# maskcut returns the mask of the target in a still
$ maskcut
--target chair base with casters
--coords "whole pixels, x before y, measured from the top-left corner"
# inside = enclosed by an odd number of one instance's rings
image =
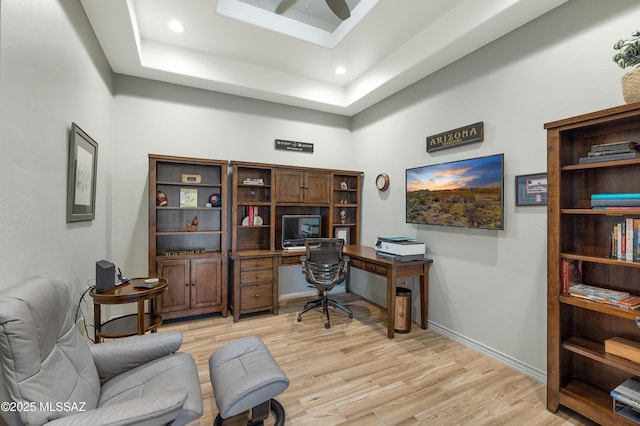
[[[289,379],[273,358],[268,349],[261,339],[255,336],[251,336],[234,341],[223,346],[214,352],[209,359],[209,372],[219,413],[214,421],[214,425],[221,425],[224,420],[248,411],[249,415],[247,426],[254,426],[263,425],[269,414],[273,412],[275,426],[283,426],[285,421],[285,412],[283,406],[274,398],[285,390],[289,384]]]
[[[328,299],[327,292],[323,292],[322,298],[312,301],[307,302],[304,306],[303,311],[299,313],[297,319],[298,323],[302,321],[302,315],[305,313],[318,307],[322,307],[322,311],[325,316],[326,314],[326,322],[324,326],[327,329],[331,328],[329,309],[330,306],[338,309],[348,314],[349,318],[352,319],[353,317],[353,312],[349,309],[333,299]]]
[[[301,323],[303,314],[320,306],[326,318],[325,329],[331,328],[329,307],[334,307],[348,314],[349,318],[353,318],[353,312],[336,301],[329,298],[328,293],[338,284],[346,279],[349,257],[343,255],[344,240],[335,238],[309,238],[305,240],[306,256],[301,256],[302,270],[308,283],[312,284],[321,294],[320,299],[306,303],[302,312],[297,316],[297,321]]]

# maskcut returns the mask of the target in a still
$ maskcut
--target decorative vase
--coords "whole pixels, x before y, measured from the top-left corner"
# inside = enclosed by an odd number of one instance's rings
[[[626,103],[631,103],[640,102],[640,67],[633,70],[623,75],[621,79],[622,85],[623,96]]]

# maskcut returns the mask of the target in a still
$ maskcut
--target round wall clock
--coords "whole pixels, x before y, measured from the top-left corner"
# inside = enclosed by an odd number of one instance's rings
[[[377,176],[376,181],[376,185],[377,189],[381,191],[385,191],[389,186],[390,181],[389,177],[387,173],[381,173]]]

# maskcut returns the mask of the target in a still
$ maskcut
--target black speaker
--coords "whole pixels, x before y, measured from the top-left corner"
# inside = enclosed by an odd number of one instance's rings
[[[115,265],[112,263],[105,260],[101,260],[96,262],[96,293],[103,293],[112,289],[115,285]]]

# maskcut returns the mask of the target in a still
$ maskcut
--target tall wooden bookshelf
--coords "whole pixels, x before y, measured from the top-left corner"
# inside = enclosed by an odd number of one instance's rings
[[[227,191],[228,161],[179,157],[149,154],[149,275],[167,278],[169,282],[167,290],[163,295],[162,312],[165,319],[219,312],[226,317],[228,308],[227,299],[227,216],[228,204]],[[166,201],[158,205],[157,198],[158,191],[166,196]],[[190,229],[188,225],[193,223],[195,217],[199,218],[197,226]]]
[[[636,424],[614,412],[610,391],[630,377],[640,377],[640,365],[604,352],[604,341],[610,338],[619,337],[640,342],[640,311],[623,309],[612,305],[577,298],[562,293],[561,282],[563,260],[582,263],[582,283],[640,295],[640,263],[610,258],[610,234],[615,224],[628,217],[640,218],[640,208],[609,210],[595,210],[591,208],[591,195],[595,193],[618,192],[640,192],[640,159],[636,159],[580,164],[579,159],[587,156],[593,145],[624,141],[640,141],[640,104],[630,104],[545,124],[548,144],[548,231],[547,408],[554,413],[561,404],[603,425]]]

